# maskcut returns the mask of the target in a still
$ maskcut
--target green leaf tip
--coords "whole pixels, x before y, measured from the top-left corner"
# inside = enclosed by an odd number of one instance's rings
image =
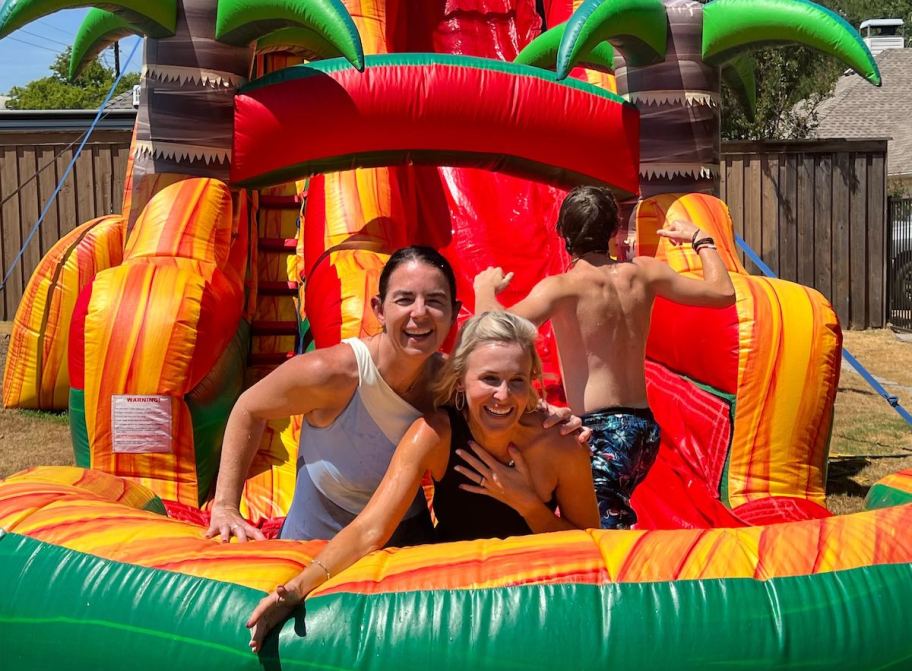
[[[735,95],[749,121],[754,121],[756,117],[757,101],[756,64],[751,54],[743,54],[722,65],[721,74],[723,79]]]
[[[335,46],[315,31],[305,28],[281,28],[257,40],[256,51],[260,53],[266,53],[278,51],[287,51],[298,54],[311,61],[344,56]]]
[[[566,22],[558,25],[543,33],[527,45],[517,56],[514,63],[528,65],[550,70],[555,69],[557,61],[558,51],[566,26]],[[583,67],[612,74],[614,69],[614,49],[609,42],[600,42],[591,50],[581,55],[578,64]]]
[[[75,36],[69,64],[68,76],[71,81],[77,77],[80,71],[108,46],[120,39],[132,34],[141,34],[140,30],[118,15],[101,9],[91,9],[86,16]]]
[[[564,79],[585,54],[591,52],[600,42],[607,41],[624,54],[625,60],[632,65],[644,65],[664,60],[667,47],[668,25],[666,10],[661,0],[586,0],[569,19],[559,47],[557,59],[557,78]]]
[[[216,38],[222,42],[239,46],[249,44],[285,28],[296,28],[311,31],[319,39],[331,46],[333,53],[341,55],[360,71],[364,70],[364,57],[361,39],[354,21],[340,0],[219,0],[216,24]]]
[[[704,18],[702,52],[704,62],[720,65],[749,49],[793,43],[806,45],[836,58],[877,87],[881,84],[880,72],[874,58],[856,30],[843,18],[834,12],[808,0],[714,0],[703,7]]]
[[[175,34],[177,18],[177,0],[106,0],[102,2],[92,2],[85,0],[8,0],[0,11],[0,38],[36,20],[61,10],[86,7],[92,7],[115,14],[139,30],[142,34],[157,38],[171,36]]]

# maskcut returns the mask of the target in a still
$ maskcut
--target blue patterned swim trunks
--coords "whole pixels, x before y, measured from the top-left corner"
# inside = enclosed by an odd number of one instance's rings
[[[628,529],[638,520],[630,504],[630,498],[635,488],[644,478],[655,461],[660,444],[660,430],[649,408],[614,407],[589,413],[582,417],[583,424],[593,432],[590,442],[590,449],[593,479],[600,513],[601,529]]]

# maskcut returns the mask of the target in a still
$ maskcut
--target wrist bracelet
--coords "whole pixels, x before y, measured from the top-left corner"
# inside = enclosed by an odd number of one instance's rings
[[[331,577],[331,574],[327,567],[318,559],[315,558],[311,560],[311,565],[316,565],[321,568],[324,572],[328,581]]]
[[[700,235],[701,231],[700,229],[696,229],[692,237],[691,242],[692,246],[697,244],[697,237]]]
[[[715,249],[715,242],[713,238],[707,236],[693,243],[693,248],[695,252],[699,252],[699,250],[705,247],[710,246]]]

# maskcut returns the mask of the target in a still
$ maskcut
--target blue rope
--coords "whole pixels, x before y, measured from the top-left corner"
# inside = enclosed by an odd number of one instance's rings
[[[855,370],[907,423],[912,427],[912,416],[899,402],[898,398],[887,391],[859,361],[848,351],[848,350],[843,349],[842,356]],[[738,246],[748,257],[767,277],[776,278],[776,274],[772,270],[748,245],[739,235],[735,234],[735,239]]]
[[[93,121],[72,158],[56,188],[45,204],[38,219],[31,229],[21,248],[8,269],[0,285],[0,291],[4,291],[8,281],[30,243],[39,229],[73,169],[76,162],[103,115],[105,107],[111,98],[118,84],[126,73],[126,70],[142,40],[137,40],[125,62],[122,71],[115,80],[97,112]]]

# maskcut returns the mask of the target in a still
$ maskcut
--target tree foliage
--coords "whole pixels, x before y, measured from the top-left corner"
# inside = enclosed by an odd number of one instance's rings
[[[756,52],[757,108],[754,119],[749,119],[731,91],[723,86],[722,138],[729,140],[786,139],[799,139],[809,137],[818,124],[817,109],[820,103],[829,96],[844,67],[839,62],[810,48],[793,46],[788,48],[766,49]]]
[[[908,0],[823,0],[815,0],[820,4],[827,6],[843,16],[853,26],[858,27],[863,20],[870,19],[897,18],[905,20],[907,35],[912,28],[912,3]],[[908,37],[906,41],[907,47],[909,43]]]
[[[723,87],[722,138],[730,140],[781,139],[799,139],[809,137],[818,124],[817,109],[821,102],[830,96],[837,81],[844,71],[844,66],[828,56],[807,47],[788,46],[755,52],[758,95],[756,118],[750,121],[740,107],[735,96],[727,87]],[[864,19],[880,18],[904,18],[908,30],[912,30],[912,2],[908,0],[815,0],[820,4],[829,8],[841,15],[856,29]]]
[[[9,91],[10,99],[7,103],[7,108],[15,110],[54,109],[97,109],[103,101],[115,79],[114,70],[103,65],[98,59],[86,66],[82,74],[71,82],[66,77],[71,50],[67,49],[64,53],[58,55],[51,67],[51,75],[31,82],[21,87],[14,87]],[[135,73],[127,73],[120,81],[115,91],[114,96],[129,90],[139,82],[139,75]]]

